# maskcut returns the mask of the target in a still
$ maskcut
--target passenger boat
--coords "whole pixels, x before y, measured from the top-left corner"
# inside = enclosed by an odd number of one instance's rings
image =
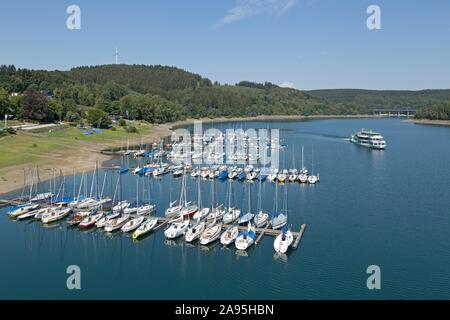
[[[69,215],[72,210],[71,208],[66,208],[64,209],[62,208],[51,211],[52,212],[48,213],[43,215],[41,221],[45,224],[46,224],[58,221],[63,219]]]
[[[125,233],[127,233],[135,230],[142,224],[145,219],[145,218],[141,216],[133,219],[129,221],[121,227],[121,231]]]
[[[158,218],[149,218],[139,226],[139,228],[133,233],[132,238],[135,239],[136,239],[146,234],[152,230],[154,229],[158,222]]]
[[[356,134],[351,135],[350,141],[355,144],[361,146],[369,148],[382,150],[386,148],[386,142],[383,137],[380,133],[373,132],[372,130],[368,130],[362,129],[362,130],[355,133]]]

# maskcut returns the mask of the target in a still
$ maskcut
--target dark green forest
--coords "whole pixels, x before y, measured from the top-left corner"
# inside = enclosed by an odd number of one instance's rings
[[[370,109],[379,107],[402,106],[410,108],[427,107],[431,104],[450,101],[450,90],[404,91],[332,90],[303,91],[287,88],[282,88],[269,82],[261,83],[242,81],[235,85],[222,85],[201,76],[175,67],[136,65],[104,65],[100,66],[79,67],[66,71],[53,71],[20,69],[13,66],[0,66],[0,115],[8,114],[20,119],[48,122],[61,120],[73,122],[89,121],[93,125],[97,117],[105,123],[105,116],[123,117],[132,120],[143,120],[153,123],[162,123],[190,118],[211,117],[238,117],[264,115],[338,115],[370,113]]]

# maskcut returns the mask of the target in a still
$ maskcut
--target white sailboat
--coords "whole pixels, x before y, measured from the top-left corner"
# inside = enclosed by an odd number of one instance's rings
[[[251,185],[250,183],[247,187],[248,192],[247,201],[247,213],[241,216],[238,221],[238,224],[245,224],[249,222],[254,218],[254,214],[251,211]]]
[[[248,229],[240,233],[238,237],[236,238],[235,243],[235,247],[239,250],[246,250],[250,247],[252,246],[256,239],[256,233],[254,228],[249,221],[248,225]]]
[[[234,196],[233,190],[232,185],[233,187],[231,180],[229,182],[228,207],[228,211],[223,215],[223,219],[222,220],[224,224],[228,224],[232,223],[237,220],[240,216],[241,212],[241,210],[233,206],[232,205],[232,196]]]
[[[189,243],[195,241],[193,240],[199,239],[201,235],[205,229],[206,225],[205,221],[203,221],[197,220],[197,222],[187,229],[185,236],[185,241]]]
[[[51,212],[44,215],[42,217],[41,221],[45,224],[46,224],[58,221],[68,216],[72,210],[71,208],[61,208],[51,211]]]
[[[278,212],[278,186],[277,184],[275,191],[275,201],[274,205],[275,207],[274,211],[272,215],[271,225],[274,230],[279,229],[286,225],[287,221],[287,216],[286,214],[282,212]],[[287,186],[284,186],[284,190],[287,196]]]
[[[105,231],[108,232],[112,232],[122,228],[122,226],[126,224],[130,218],[130,215],[128,214],[109,220],[107,223],[105,227]]]
[[[283,229],[282,233],[281,233],[275,238],[274,243],[274,248],[275,252],[280,253],[286,253],[288,249],[292,244],[294,240],[294,237],[290,229],[285,226]]]
[[[262,184],[261,179],[259,183],[258,202],[258,212],[255,216],[253,222],[254,220],[254,223],[257,228],[261,228],[267,225],[269,221],[269,214],[266,212],[262,210]]]
[[[184,235],[187,230],[189,226],[189,220],[185,220],[171,224],[169,228],[164,231],[164,234],[166,238],[170,239],[174,239],[183,235]]]
[[[312,168],[311,175],[307,178],[309,184],[315,184],[315,183],[319,182],[319,174],[315,175],[314,174],[314,148],[312,151]]]
[[[132,238],[135,239],[136,239],[146,234],[152,230],[154,229],[158,222],[158,218],[149,218],[139,226],[139,228],[133,233]]]
[[[121,227],[121,231],[125,233],[127,233],[135,230],[142,224],[145,219],[145,218],[141,216],[133,219],[129,221]]]

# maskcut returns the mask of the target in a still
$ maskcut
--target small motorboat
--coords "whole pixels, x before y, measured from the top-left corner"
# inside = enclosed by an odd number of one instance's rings
[[[256,233],[250,222],[248,224],[248,230],[241,232],[238,236],[235,241],[235,247],[239,250],[246,250],[250,247],[252,246],[256,239]]]
[[[239,230],[237,226],[230,226],[226,231],[222,233],[220,240],[221,244],[225,246],[227,246],[233,242],[235,241],[239,234]]]
[[[149,218],[139,226],[137,230],[133,233],[132,238],[135,239],[136,239],[146,234],[152,230],[154,229],[158,222],[158,218]]]
[[[203,221],[198,221],[197,223],[192,226],[188,228],[185,234],[185,238],[186,242],[190,243],[197,239],[198,239],[205,229],[206,223]]]
[[[121,231],[125,233],[127,233],[135,230],[142,224],[145,219],[145,218],[141,216],[142,217],[138,217],[129,221],[125,224],[122,226]]]
[[[169,239],[174,239],[183,235],[184,235],[187,230],[189,226],[189,220],[186,220],[174,223],[167,229],[164,232],[165,237]]]
[[[218,223],[220,224],[215,224],[206,228],[202,233],[200,236],[200,244],[203,245],[207,245],[219,239],[221,235],[222,225],[222,223]]]
[[[130,215],[126,214],[125,215],[109,220],[110,221],[106,224],[105,229],[106,232],[112,232],[117,230],[127,223],[130,218]]]
[[[55,210],[54,210],[49,213],[43,215],[41,220],[42,220],[43,223],[46,224],[58,221],[63,219],[69,215],[72,210],[71,208],[67,208],[63,209],[64,208],[59,208]]]
[[[103,217],[103,213],[97,213],[99,214],[92,215],[87,217],[79,223],[78,227],[81,229],[88,229],[95,226],[98,221]]]
[[[269,214],[261,210],[258,214],[256,214],[253,220],[256,227],[259,228],[266,226],[269,221]]]
[[[294,241],[294,237],[290,230],[285,226],[282,233],[277,236],[274,241],[274,250],[278,253],[286,253],[289,248],[293,242]]]
[[[233,222],[239,218],[241,213],[241,210],[237,208],[229,208],[229,209],[223,216],[223,223],[225,224],[229,224]]]

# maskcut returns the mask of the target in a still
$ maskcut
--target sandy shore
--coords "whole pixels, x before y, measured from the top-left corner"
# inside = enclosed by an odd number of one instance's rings
[[[60,169],[63,175],[69,175],[93,170],[96,162],[100,165],[104,162],[113,159],[111,155],[102,154],[103,150],[120,147],[123,141],[117,141],[99,144],[84,141],[80,141],[77,146],[65,148],[64,150],[53,152],[46,157],[45,160],[35,161],[17,166],[12,166],[0,169],[0,200],[2,194],[23,188],[24,182],[24,170],[28,171],[38,165],[39,167],[39,173],[41,181],[49,180],[53,175],[55,169],[58,176]],[[149,143],[158,141],[162,138],[170,136],[172,131],[176,128],[192,124],[196,121],[200,120],[204,123],[240,122],[249,121],[293,121],[313,119],[352,118],[364,118],[371,117],[378,118],[378,116],[368,115],[350,115],[346,116],[336,115],[326,115],[321,116],[263,116],[240,118],[221,118],[189,119],[172,123],[162,124],[155,126],[151,132],[142,136],[144,143]]]
[[[408,120],[404,120],[404,122],[412,123],[417,124],[436,125],[446,126],[450,126],[450,120],[438,120],[420,119],[410,119]]]

